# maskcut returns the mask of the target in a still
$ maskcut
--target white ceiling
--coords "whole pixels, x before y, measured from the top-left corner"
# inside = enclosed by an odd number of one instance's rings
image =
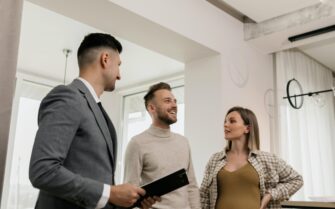
[[[62,51],[65,47],[73,50],[68,59],[66,80],[69,82],[78,75],[77,59],[76,57],[77,49],[84,36],[92,32],[102,32],[96,29],[69,18],[48,10],[24,0],[24,4],[21,27],[21,36],[19,48],[18,67],[18,71],[43,77],[60,82],[63,81],[65,66],[65,56]],[[182,74],[184,67],[183,63],[162,55],[130,42],[117,37],[123,45],[124,50],[121,54],[122,63],[121,68],[121,75],[122,79],[117,83],[117,87],[122,88],[146,81],[177,74]]]
[[[287,38],[292,35],[296,35],[305,32],[309,31],[307,26],[295,29],[291,29],[290,32],[286,31],[281,31],[269,36],[265,36],[256,40],[250,40],[249,42],[254,44],[265,50],[268,53],[293,47],[296,47],[329,68],[335,72],[335,61],[334,57],[335,51],[335,32],[330,33],[304,41],[300,41],[295,45],[288,42]],[[296,11],[315,4],[321,4],[319,0],[255,0],[251,1],[239,0],[219,0],[228,4],[236,10],[247,16],[257,22],[261,22],[267,20]],[[309,25],[314,30],[317,28],[328,26],[335,23],[324,20],[319,22],[315,21]],[[335,0],[324,0],[324,2],[335,7]]]
[[[335,38],[329,38],[331,39],[321,40],[321,41],[309,44],[299,47],[299,49],[308,55],[319,61],[319,62],[323,64],[334,71],[335,73]]]
[[[257,22],[260,22],[276,17],[298,10],[312,5],[320,3],[320,0],[254,0],[250,1],[242,0],[219,0],[228,4],[235,9],[240,12]]]
[[[40,76],[60,82],[64,79],[65,57],[62,51],[66,47],[73,51],[70,55],[68,60],[66,81],[69,82],[78,75],[78,71],[76,55],[76,50],[84,36],[91,32],[101,31],[94,28],[36,5],[24,0],[21,34],[18,63],[18,67],[19,71]],[[123,45],[124,50],[121,56],[122,61],[121,72],[122,80],[116,84],[118,88],[122,88],[155,79],[183,73],[184,65],[181,61],[177,61],[168,57],[125,40],[117,37]],[[319,0],[283,0],[279,1],[259,0],[248,1],[236,0],[223,0],[252,19],[260,21],[290,12],[294,9],[299,9],[319,2]],[[331,56],[335,54],[335,39],[331,38],[317,43],[307,43],[309,45],[299,46],[300,50],[313,57],[326,66],[334,70],[335,68],[335,59]],[[272,38],[271,43],[262,40],[263,44],[277,43]],[[175,41],[177,47],[183,42]],[[179,57],[186,56],[182,53]],[[193,50],[198,52],[203,50]],[[178,49],[179,52],[183,51]]]

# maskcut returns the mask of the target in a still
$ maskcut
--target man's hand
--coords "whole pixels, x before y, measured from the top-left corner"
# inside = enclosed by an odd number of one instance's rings
[[[272,197],[271,194],[267,193],[263,196],[263,197],[261,201],[261,205],[260,209],[266,209],[266,208]]]
[[[133,205],[139,198],[140,196],[144,196],[145,194],[145,190],[143,190],[143,189],[131,184],[121,184],[119,185],[111,186],[109,201],[112,204],[124,207],[129,207]]]
[[[152,207],[152,205],[158,201],[159,203],[161,200],[161,198],[156,196],[152,197],[149,197],[145,199],[141,202],[141,208],[144,209],[148,209]]]

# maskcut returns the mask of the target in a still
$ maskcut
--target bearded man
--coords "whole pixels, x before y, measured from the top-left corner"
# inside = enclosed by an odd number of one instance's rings
[[[152,124],[148,129],[138,135],[134,136],[129,143],[126,151],[125,160],[125,174],[124,178],[125,182],[140,186],[151,182],[183,168],[187,171],[190,184],[180,188],[161,197],[161,201],[154,204],[151,208],[158,209],[168,208],[175,209],[200,209],[200,197],[192,163],[190,148],[188,141],[184,136],[171,132],[170,125],[177,122],[177,103],[176,99],[172,93],[170,85],[166,83],[160,82],[150,87],[146,95],[144,96],[145,106],[152,119]]]

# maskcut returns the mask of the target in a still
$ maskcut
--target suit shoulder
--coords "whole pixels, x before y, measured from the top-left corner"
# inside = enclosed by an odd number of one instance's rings
[[[47,97],[48,96],[54,96],[58,95],[67,96],[67,95],[75,97],[75,96],[79,96],[80,95],[78,90],[72,87],[72,86],[59,85],[55,87],[48,93]]]
[[[82,96],[81,97],[79,91],[75,89],[68,86],[61,85],[54,88],[45,96],[41,102],[39,110],[39,118],[46,113],[67,112],[72,112],[75,116],[75,113],[79,113],[81,111],[81,107],[83,103],[81,100]]]
[[[68,86],[61,85],[57,86],[50,91],[42,101],[42,103],[53,102],[53,101],[66,102],[72,102],[76,103],[78,102],[78,98],[80,98],[80,94],[78,90],[69,86]]]

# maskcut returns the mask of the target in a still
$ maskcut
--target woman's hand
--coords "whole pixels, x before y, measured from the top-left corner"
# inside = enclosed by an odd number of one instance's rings
[[[261,205],[260,209],[266,209],[267,206],[271,199],[271,194],[267,193],[263,196],[263,197],[261,201]]]

